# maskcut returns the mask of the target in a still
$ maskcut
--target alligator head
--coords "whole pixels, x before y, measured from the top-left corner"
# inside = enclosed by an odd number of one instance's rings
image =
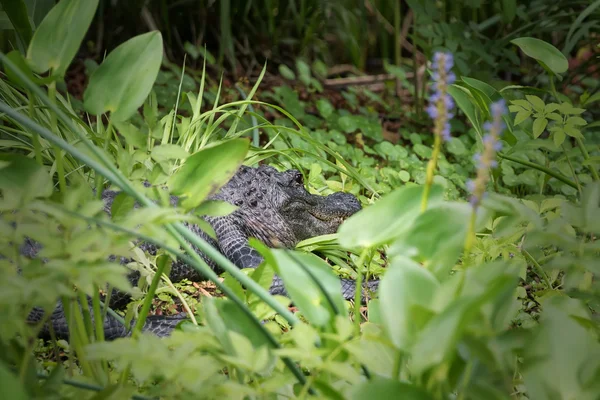
[[[326,234],[335,233],[343,221],[361,209],[360,204],[356,197],[349,193],[337,192],[328,196],[311,195],[305,188],[302,174],[296,170],[278,171],[272,167],[263,165],[256,168],[242,166],[231,180],[220,191],[214,198],[227,201],[240,208],[233,214],[239,217],[248,234],[257,238],[274,247],[293,247],[300,241],[308,238]]]

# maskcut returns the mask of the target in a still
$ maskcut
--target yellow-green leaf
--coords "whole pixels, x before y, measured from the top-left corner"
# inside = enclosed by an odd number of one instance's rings
[[[171,176],[168,182],[172,194],[183,197],[181,204],[186,209],[196,207],[210,195],[216,192],[231,179],[243,161],[249,149],[249,141],[245,139],[233,139],[204,148],[187,158],[184,164],[175,174]]]
[[[120,45],[111,52],[103,63],[91,75],[88,86],[84,94],[84,106],[87,111],[95,115],[111,112],[111,120],[116,121],[124,121],[131,117],[144,102],[151,90],[159,70],[162,61],[163,43],[161,34],[157,31],[153,31],[135,37]]]
[[[533,127],[533,134],[534,138],[538,137],[542,134],[546,127],[549,121],[545,118],[538,118],[534,120]]]
[[[33,70],[40,74],[52,69],[52,76],[63,77],[72,60],[79,49],[96,11],[98,4],[98,0],[60,0],[49,12],[35,31],[28,48],[27,59]]]

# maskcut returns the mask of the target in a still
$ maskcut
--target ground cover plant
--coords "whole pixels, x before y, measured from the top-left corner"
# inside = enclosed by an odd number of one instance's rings
[[[100,60],[85,60],[84,87],[78,97],[69,90],[69,78],[85,37],[117,2],[61,0],[38,15],[28,1],[0,2],[13,30],[5,34],[15,45],[1,54],[0,109],[0,393],[3,398],[227,398],[596,399],[600,393],[600,368],[598,267],[600,222],[599,146],[597,48],[591,46],[593,28],[600,22],[600,2],[565,2],[547,7],[544,23],[519,24],[543,13],[544,1],[510,2],[477,10],[471,2],[432,4],[428,2],[359,2],[385,27],[384,15],[392,15],[393,47],[384,29],[375,40],[353,25],[362,14],[336,8],[340,38],[358,68],[367,64],[359,39],[367,37],[396,54],[385,66],[393,84],[332,90],[327,84],[327,58],[309,58],[318,44],[314,31],[333,6],[282,7],[279,19],[266,2],[245,8],[227,0],[219,4],[221,36],[226,38],[216,58],[196,42],[182,46],[193,62],[174,63],[178,33],[167,16],[160,22],[163,29],[134,34],[111,47]],[[340,191],[355,194],[364,209],[343,222],[337,233],[304,240],[293,249],[270,249],[258,241],[251,241],[266,261],[254,270],[240,270],[184,225],[190,221],[210,230],[200,217],[232,213],[232,206],[207,200],[209,194],[226,183],[240,165],[299,169],[309,193],[326,195]],[[246,19],[267,15],[269,33],[283,32],[283,23],[295,22],[297,41],[265,63],[251,82],[211,73],[225,60],[238,68],[263,50],[236,56],[237,30],[250,29]],[[33,324],[27,320],[33,306],[52,310],[60,299],[64,303],[70,340],[37,338],[46,320]],[[167,339],[140,333],[150,315],[171,315],[185,310],[189,317]],[[342,299],[336,277],[382,281],[366,303]],[[176,257],[184,260],[208,279],[202,282],[171,282],[166,276]],[[128,326],[135,319],[130,336],[106,342],[100,321],[108,312]],[[105,295],[114,287],[133,294],[126,310],[116,312],[105,306]],[[402,18],[415,19],[409,36],[414,58],[401,53]],[[108,187],[122,191],[106,215],[99,195]],[[203,251],[226,271],[220,277],[213,273],[189,244]],[[273,273],[282,277],[289,297],[268,294]],[[36,258],[26,257],[20,249],[30,238],[43,246]],[[162,248],[154,254],[141,251],[135,242],[141,238]],[[135,288],[125,277],[130,268],[143,277]],[[188,196],[177,208],[170,206],[168,194]],[[234,27],[224,15],[241,18],[247,22]],[[132,259],[125,267],[110,256]],[[143,4],[145,18],[157,10]],[[92,309],[77,306],[91,298]]]

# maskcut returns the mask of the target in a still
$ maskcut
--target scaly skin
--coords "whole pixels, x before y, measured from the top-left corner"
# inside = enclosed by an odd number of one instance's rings
[[[352,194],[338,192],[328,196],[317,196],[309,194],[304,188],[302,176],[297,170],[278,172],[273,167],[263,166],[253,168],[242,166],[231,180],[209,199],[225,201],[238,207],[233,213],[222,217],[204,217],[216,232],[217,242],[195,225],[186,225],[196,234],[200,236],[240,268],[257,268],[264,260],[257,251],[248,244],[249,237],[257,238],[270,247],[292,248],[299,242],[308,238],[336,232],[343,220],[361,209],[359,202]],[[178,323],[187,318],[183,313],[173,317],[149,316],[142,331],[166,337]],[[192,268],[178,260],[172,265],[169,277],[175,283],[185,278],[198,282],[202,277]],[[128,336],[131,332],[108,314],[104,322],[105,336],[107,340]],[[50,319],[57,337],[68,338],[68,330],[61,303],[59,302]],[[131,299],[127,293],[112,290],[110,308],[121,308]],[[354,299],[356,281],[348,279],[341,279],[341,288],[344,299]],[[23,255],[35,258],[40,246],[28,240],[22,250]],[[273,294],[286,295],[283,283],[276,275],[269,291]],[[104,191],[102,197],[105,203],[105,212],[110,213],[112,203],[118,192]],[[158,249],[150,243],[140,243],[139,249],[154,255]],[[35,308],[28,317],[31,322],[39,321],[43,315],[43,310]],[[363,288],[373,293],[378,289],[379,280],[363,283]],[[218,273],[222,272],[213,261],[194,248],[213,270]],[[132,272],[129,277],[131,283],[135,286],[140,276],[138,272]],[[171,203],[176,204],[178,199],[172,196]],[[48,331],[46,326],[41,335],[46,336]],[[120,259],[122,264],[132,260]],[[366,290],[363,290],[362,296],[364,300]],[[88,306],[91,311],[91,304],[88,299]]]

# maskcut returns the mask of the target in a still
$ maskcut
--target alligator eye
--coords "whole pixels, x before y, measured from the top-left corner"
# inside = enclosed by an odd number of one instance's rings
[[[296,184],[303,185],[303,177],[301,173],[300,172],[296,172],[293,177],[293,181],[292,182]]]

